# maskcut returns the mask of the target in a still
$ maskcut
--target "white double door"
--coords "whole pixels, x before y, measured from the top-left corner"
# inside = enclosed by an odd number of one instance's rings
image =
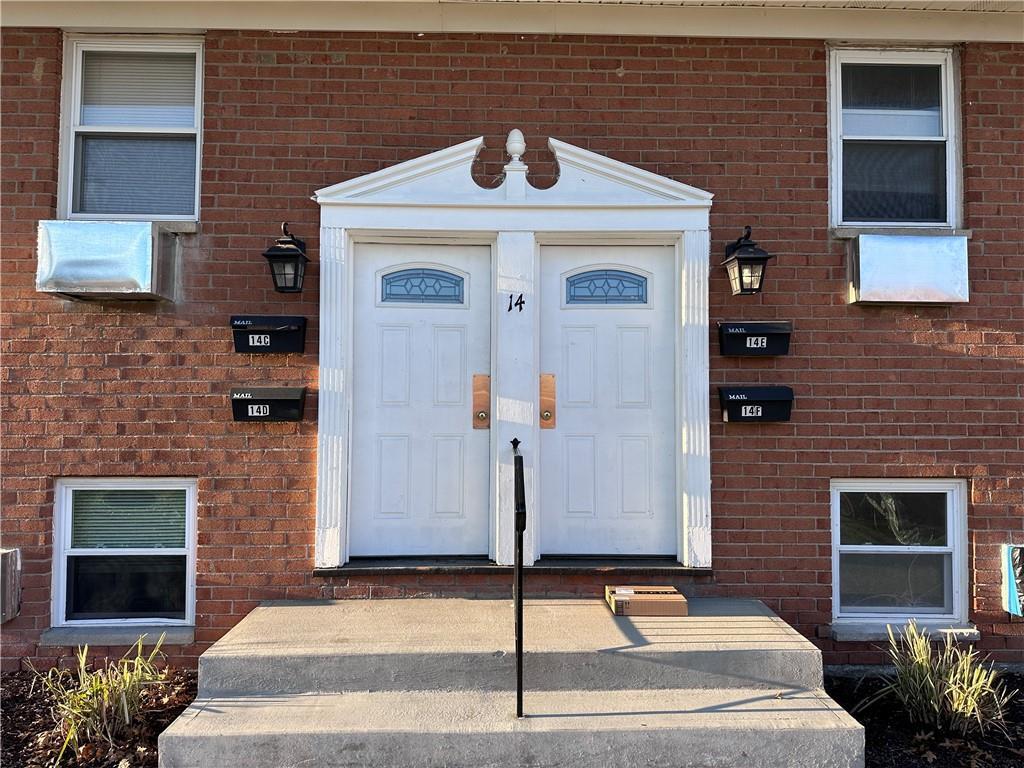
[[[362,244],[353,264],[353,385],[349,548],[350,556],[487,555],[494,515],[511,515],[512,499],[497,499],[497,510],[492,509],[491,479],[494,462],[489,429],[474,428],[473,376],[491,374],[491,312],[507,312],[508,294],[492,286],[490,247],[464,245]],[[673,249],[668,247],[547,246],[540,248],[537,291],[526,297],[526,311],[536,312],[540,373],[554,375],[553,429],[521,424],[523,437],[539,434],[539,445],[530,446],[537,483],[537,554],[614,555],[676,554],[675,362]],[[541,413],[539,401],[515,413]]]

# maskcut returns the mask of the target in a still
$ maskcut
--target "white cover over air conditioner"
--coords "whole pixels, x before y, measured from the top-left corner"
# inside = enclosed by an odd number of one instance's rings
[[[40,221],[38,229],[36,290],[80,299],[107,300],[173,300],[178,247],[178,237],[159,222],[59,221]]]

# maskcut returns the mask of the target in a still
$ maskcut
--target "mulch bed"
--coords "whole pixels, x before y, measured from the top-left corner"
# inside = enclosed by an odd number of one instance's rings
[[[132,732],[118,745],[111,747],[105,742],[82,745],[76,760],[71,747],[65,754],[63,765],[90,768],[155,768],[157,764],[157,739],[159,734],[181,713],[196,696],[196,675],[195,671],[170,669],[165,682],[147,687],[145,708]],[[2,734],[2,752],[0,762],[4,768],[43,768],[52,765],[63,744],[63,737],[54,732],[50,715],[51,697],[37,685],[32,689],[33,674],[28,670],[4,674],[0,683],[2,690],[0,705],[0,730]]]
[[[1024,674],[1005,673],[1001,677],[1009,690],[1017,690],[1018,694],[1010,706],[1009,728],[1011,740],[991,730],[985,736],[966,739],[934,732],[903,720],[900,716],[895,699],[884,699],[853,715],[865,728],[866,752],[865,768],[1021,768],[1024,764]],[[828,694],[848,711],[853,710],[861,701],[881,688],[881,684],[876,677],[854,677],[827,675],[825,683]]]
[[[1020,692],[1011,706],[1010,724],[1011,740],[993,732],[983,738],[961,739],[931,732],[900,720],[892,701],[882,701],[854,715],[866,729],[866,768],[1020,768],[1024,763],[1024,674],[1005,674],[1003,678],[1009,688]],[[65,755],[65,765],[89,768],[155,768],[157,764],[157,737],[188,705],[196,696],[196,673],[188,670],[171,670],[166,683],[149,688],[147,706],[134,730],[122,743],[112,748],[104,743],[84,745],[77,758],[69,753]],[[49,696],[37,686],[32,692],[32,672],[20,671],[5,674],[2,679],[2,701],[0,707],[2,722],[2,753],[0,761],[5,768],[43,768],[50,765],[60,750],[62,739],[52,728]],[[826,691],[848,711],[880,687],[877,678],[826,676]]]

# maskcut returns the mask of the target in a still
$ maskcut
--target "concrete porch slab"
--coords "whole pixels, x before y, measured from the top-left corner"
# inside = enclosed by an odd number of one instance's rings
[[[821,691],[726,689],[712,690],[526,691],[526,718],[516,721],[514,693],[501,691],[394,691],[217,698],[198,699],[159,739],[161,768],[236,765],[243,754],[245,766],[282,768],[288,766],[386,766],[390,768],[560,766],[579,768],[736,768],[857,768],[863,765],[863,729]]]
[[[200,695],[447,689],[498,691],[514,686],[513,604],[506,600],[433,599],[413,600],[274,602],[258,607],[200,658]],[[576,690],[768,687],[814,689],[822,687],[821,652],[758,601],[731,599],[692,599],[688,617],[615,617],[601,600],[527,600],[524,617],[526,688],[534,690]]]

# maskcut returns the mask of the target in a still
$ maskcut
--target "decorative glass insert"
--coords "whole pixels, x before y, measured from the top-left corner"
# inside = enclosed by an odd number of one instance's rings
[[[440,304],[463,304],[464,278],[448,272],[427,268],[413,268],[393,272],[382,277],[381,302]]]
[[[566,279],[566,304],[647,304],[647,279],[642,276],[621,270],[609,269],[599,269],[574,275]]]

